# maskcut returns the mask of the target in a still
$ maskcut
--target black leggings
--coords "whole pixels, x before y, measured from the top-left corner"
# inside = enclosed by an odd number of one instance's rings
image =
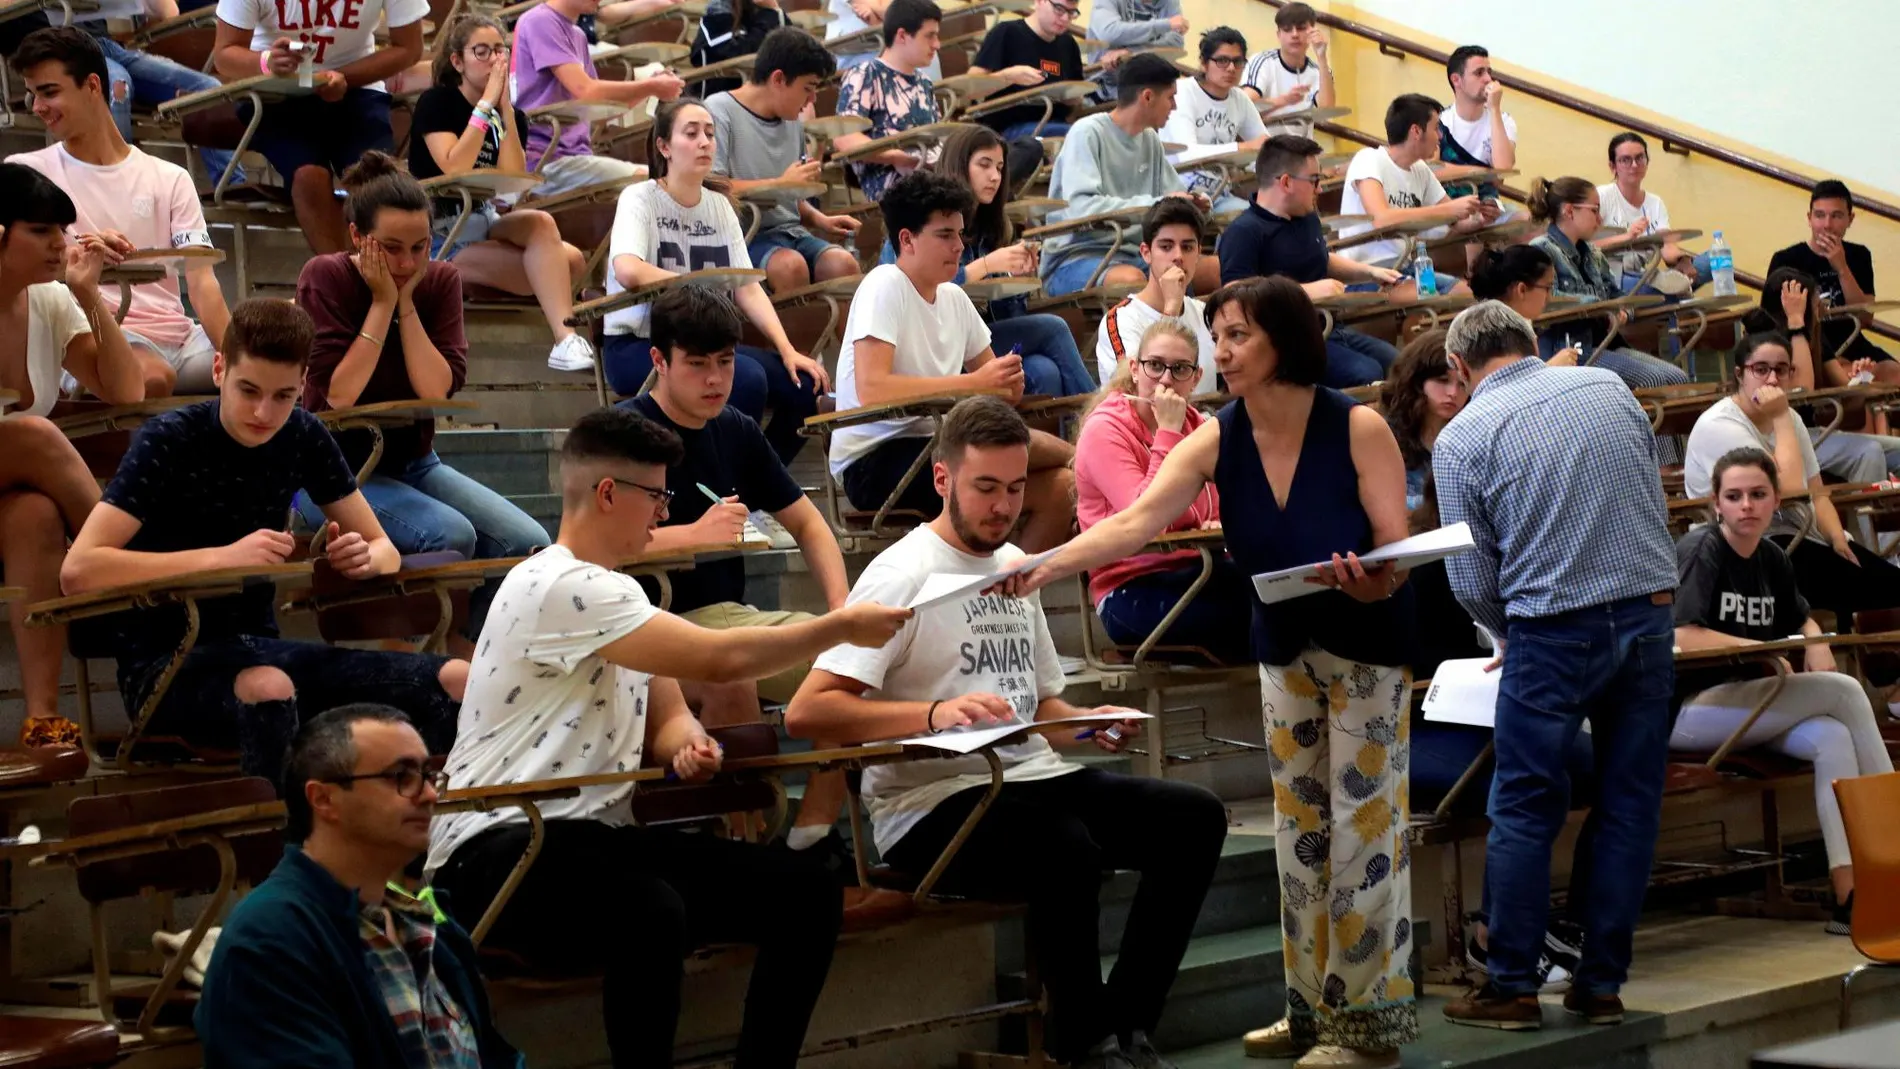
[[[1051,779],[1007,785],[942,877],[939,890],[973,897],[1027,902],[1029,933],[1051,1004],[1051,1055],[1069,1063],[1108,1036],[1154,1031],[1215,870],[1226,831],[1226,809],[1217,797],[1198,786],[1086,769]],[[951,796],[932,810],[884,854],[901,871],[924,873],[984,792],[977,787]],[[1102,980],[1098,936],[1100,886],[1106,869],[1134,870],[1142,875],[1110,977]]]
[[[547,822],[544,848],[490,933],[488,942],[560,971],[581,973],[605,968],[602,998],[606,1037],[615,1069],[663,1069],[672,1065],[685,957],[695,948],[726,941],[758,947],[748,989],[735,1069],[792,1069],[828,972],[842,917],[842,894],[821,864],[800,853],[679,831],[568,820]],[[523,824],[484,831],[458,848],[434,879],[450,895],[455,919],[472,929],[520,857],[530,832]]]

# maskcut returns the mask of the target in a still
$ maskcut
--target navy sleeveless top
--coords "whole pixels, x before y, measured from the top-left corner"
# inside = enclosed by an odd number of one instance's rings
[[[1227,548],[1234,561],[1248,576],[1328,560],[1333,553],[1366,552],[1373,548],[1371,525],[1359,498],[1358,479],[1350,448],[1349,412],[1357,403],[1339,391],[1317,386],[1285,509],[1279,506],[1267,479],[1244,402],[1233,400],[1216,414],[1222,431],[1215,472]],[[1412,654],[1414,617],[1413,592],[1408,584],[1384,601],[1367,604],[1331,589],[1266,606],[1254,600],[1250,642],[1257,662],[1275,666],[1288,665],[1310,644],[1339,657],[1380,666],[1408,664]]]

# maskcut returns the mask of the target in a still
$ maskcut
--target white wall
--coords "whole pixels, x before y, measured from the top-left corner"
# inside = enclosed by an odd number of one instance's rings
[[[1503,67],[1541,72],[1800,162],[1806,174],[1837,176],[1870,192],[1900,193],[1900,147],[1896,147],[1892,108],[1900,98],[1900,5],[1896,0],[1827,0],[1802,4],[1767,0],[1349,0],[1352,7],[1456,43],[1481,43]]]

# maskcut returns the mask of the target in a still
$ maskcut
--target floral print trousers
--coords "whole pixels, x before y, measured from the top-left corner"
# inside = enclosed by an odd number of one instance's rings
[[[1310,647],[1285,667],[1261,665],[1262,705],[1276,808],[1276,855],[1282,882],[1282,932],[1288,1020],[1297,1041],[1362,1049],[1388,1049],[1418,1038],[1418,1024],[1411,964],[1410,852],[1406,834],[1410,669],[1362,664]]]

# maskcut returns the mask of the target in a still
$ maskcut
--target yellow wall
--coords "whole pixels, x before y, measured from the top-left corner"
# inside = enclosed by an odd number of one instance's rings
[[[1674,226],[1724,230],[1740,269],[1763,275],[1772,252],[1806,237],[1806,191],[1705,157],[1667,154],[1650,138],[1652,161],[1646,187],[1666,199]],[[1518,164],[1523,176],[1510,184],[1524,189],[1535,176],[1581,175],[1596,183],[1608,182],[1607,141],[1618,128],[1588,116],[1520,94],[1506,92],[1505,105],[1519,125]],[[1379,137],[1386,103],[1404,92],[1422,92],[1449,103],[1449,92],[1442,66],[1412,56],[1401,60],[1381,54],[1371,41],[1330,30],[1339,103],[1355,110],[1341,123]],[[1248,38],[1251,51],[1272,46],[1274,7],[1259,0],[1182,0],[1190,28],[1188,44],[1191,51],[1201,30],[1223,24],[1234,26]],[[1640,117],[1806,175],[1812,169],[1686,125],[1668,115],[1648,113],[1629,104],[1510,64],[1509,57],[1493,56],[1498,69],[1618,111]],[[1881,290],[1900,296],[1900,223],[1861,212],[1849,237],[1872,249]],[[1318,1],[1314,7],[1447,52],[1454,43],[1425,35],[1409,27],[1368,16],[1349,3]],[[1900,353],[1900,343],[1875,339],[1891,351]],[[1882,320],[1900,327],[1900,314],[1888,313]],[[1705,249],[1708,237],[1689,246]],[[1341,152],[1358,146],[1341,144]]]

